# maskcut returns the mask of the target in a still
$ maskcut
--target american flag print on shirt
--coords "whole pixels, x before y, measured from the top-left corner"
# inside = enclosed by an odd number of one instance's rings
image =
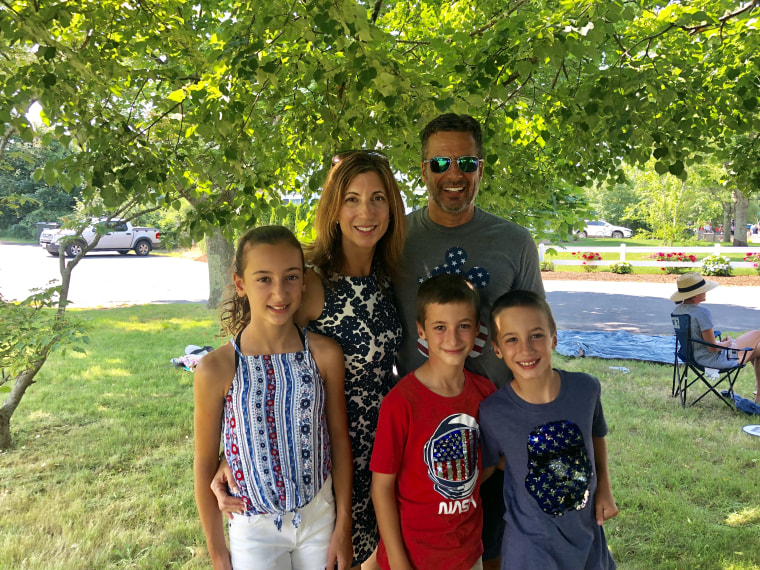
[[[475,266],[466,271],[464,266],[468,258],[466,251],[460,247],[453,247],[446,250],[444,263],[433,268],[428,275],[418,278],[418,283],[422,284],[428,278],[443,274],[453,274],[462,275],[477,289],[484,289],[490,282],[490,273],[484,268]],[[470,358],[475,358],[481,355],[488,337],[488,328],[484,322],[478,321],[479,328],[472,351],[468,354]],[[417,344],[418,351],[427,358],[429,354],[427,341],[418,337]]]
[[[479,477],[478,458],[479,427],[476,420],[468,414],[462,413],[449,415],[439,424],[434,433],[424,446],[424,461],[428,468],[428,476],[434,485],[434,489],[445,498],[451,500],[460,500],[470,496]]]

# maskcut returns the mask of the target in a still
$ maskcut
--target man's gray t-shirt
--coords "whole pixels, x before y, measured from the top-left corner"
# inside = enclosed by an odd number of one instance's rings
[[[528,231],[519,225],[476,208],[472,220],[460,226],[447,227],[436,224],[429,218],[428,207],[407,215],[408,231],[402,264],[403,275],[393,283],[403,328],[402,345],[397,357],[399,376],[404,376],[424,363],[426,358],[424,342],[418,339],[416,327],[416,303],[418,287],[427,278],[440,274],[462,274],[478,289],[481,298],[480,317],[480,329],[475,348],[465,364],[466,368],[490,379],[496,386],[501,386],[512,376],[504,363],[493,352],[488,333],[491,306],[498,297],[511,290],[528,289],[545,296],[539,268],[537,248]]]

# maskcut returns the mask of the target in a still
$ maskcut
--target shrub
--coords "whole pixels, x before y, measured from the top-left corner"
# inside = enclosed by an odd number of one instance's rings
[[[588,252],[584,253],[580,252],[572,252],[572,255],[577,255],[584,260],[582,264],[584,271],[589,272],[594,272],[598,270],[598,266],[592,264],[589,262],[597,261],[601,261],[602,259],[601,255],[596,252]]]
[[[701,274],[708,276],[731,276],[731,270],[730,259],[722,255],[712,254],[702,260]]]
[[[611,273],[622,274],[633,274],[633,267],[631,263],[625,261],[621,261],[612,264],[609,266]]]
[[[756,253],[749,252],[743,259],[743,261],[748,262],[754,262],[754,268],[756,272],[760,275],[760,252],[754,252]]]
[[[696,255],[687,255],[681,252],[671,253],[664,253],[660,252],[652,255],[652,258],[658,261],[687,262],[696,262],[697,260]],[[687,267],[672,267],[663,267],[660,269],[669,274],[681,274],[691,269]]]
[[[544,271],[548,272],[556,270],[555,269],[553,262],[549,261],[541,261],[540,264],[540,271]]]

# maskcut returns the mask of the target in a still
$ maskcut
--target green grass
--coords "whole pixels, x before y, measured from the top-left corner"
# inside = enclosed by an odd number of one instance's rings
[[[93,327],[87,355],[55,354],[28,392],[11,422],[16,447],[0,455],[0,568],[59,569],[84,568],[206,568],[210,566],[193,499],[192,480],[192,374],[169,365],[169,359],[183,353],[186,344],[218,345],[216,315],[199,305],[177,304],[77,311]],[[622,513],[605,525],[610,545],[620,569],[760,569],[760,440],[741,432],[741,426],[760,421],[732,411],[713,397],[685,410],[670,395],[671,367],[646,363],[592,359],[567,359],[555,355],[555,366],[589,372],[601,379],[606,417],[610,427],[608,441],[613,488]],[[752,393],[752,371],[744,370],[737,386],[740,394]],[[632,370],[628,375],[608,370],[612,365],[624,365]]]
[[[20,238],[12,236],[9,232],[0,232],[0,242],[8,244],[34,244],[39,242],[37,240]]]
[[[205,568],[209,559],[197,556],[206,551],[192,494],[192,374],[170,365],[169,359],[183,354],[186,344],[218,345],[216,315],[199,305],[177,304],[79,312],[92,328],[87,357],[71,352],[51,358],[11,419],[15,448],[0,456],[0,568]]]

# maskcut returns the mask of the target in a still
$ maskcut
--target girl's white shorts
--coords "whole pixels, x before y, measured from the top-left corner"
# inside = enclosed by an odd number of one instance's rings
[[[329,544],[335,522],[335,507],[331,476],[329,476],[319,492],[309,504],[300,509],[301,521],[297,529],[292,525],[292,513],[282,514],[282,524],[280,532],[274,524],[275,515],[264,514],[249,516],[235,514],[229,524],[229,533],[231,560],[233,569],[238,570],[321,570],[326,568]]]

